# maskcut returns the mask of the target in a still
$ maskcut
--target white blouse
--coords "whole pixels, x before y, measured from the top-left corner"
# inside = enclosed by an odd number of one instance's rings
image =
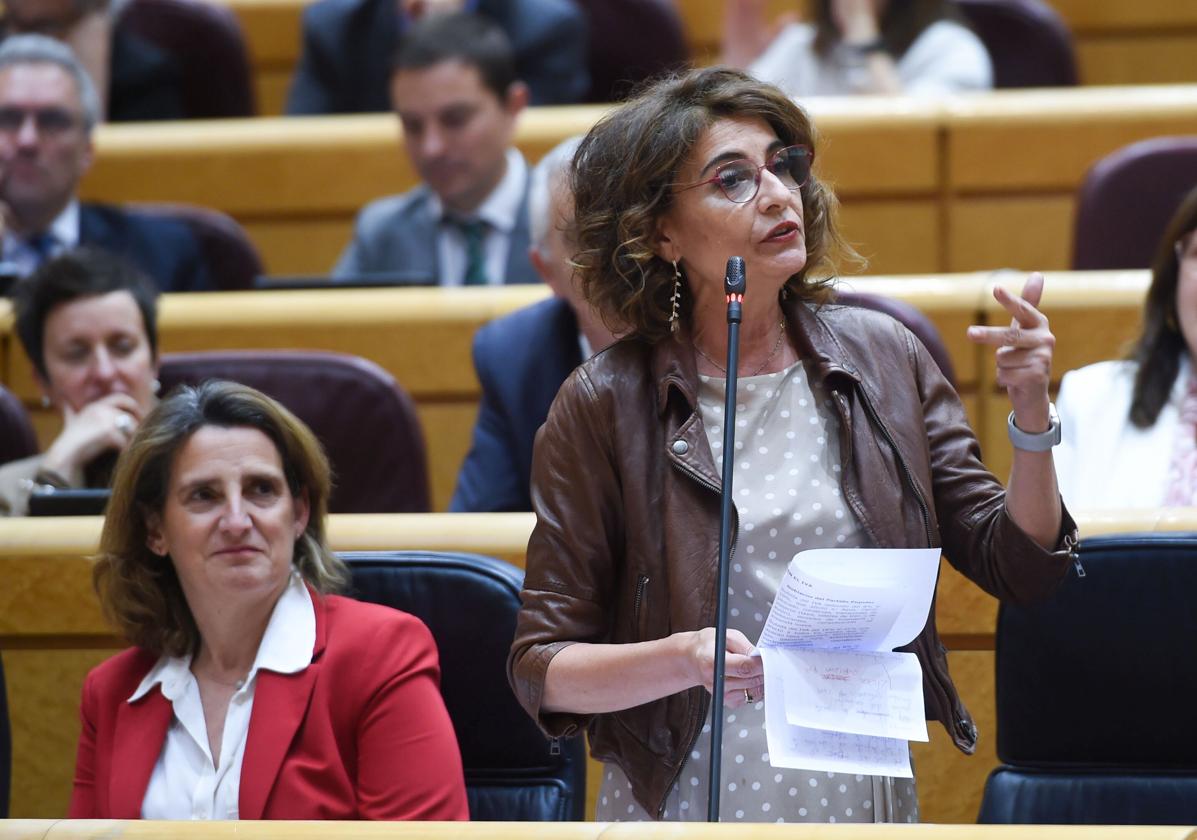
[[[310,594],[300,575],[294,571],[286,589],[277,601],[248,676],[229,701],[222,738],[219,767],[213,764],[198,684],[190,669],[191,657],[161,657],[127,701],[133,703],[157,686],[173,705],[173,717],[143,800],[141,814],[142,819],[236,820],[239,816],[240,777],[255,691],[257,673],[262,669],[289,674],[304,670],[311,662],[315,641],[315,614]]]
[[[747,70],[752,76],[779,86],[790,96],[843,95],[861,93],[868,85],[870,77],[864,56],[846,45],[837,45],[825,59],[814,51],[815,27],[809,24],[791,24],[783,29]],[[979,38],[967,28],[951,21],[941,20],[929,25],[894,63],[905,94],[919,96],[931,96],[990,89],[993,85],[993,73],[989,55]]]

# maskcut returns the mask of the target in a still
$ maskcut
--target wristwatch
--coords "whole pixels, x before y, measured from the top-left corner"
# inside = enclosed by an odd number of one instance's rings
[[[1049,403],[1049,415],[1050,425],[1048,430],[1040,433],[1028,433],[1018,428],[1015,422],[1015,415],[1012,410],[1008,417],[1008,435],[1013,446],[1018,449],[1037,452],[1047,451],[1061,442],[1062,437],[1061,424],[1054,404]]]
[[[888,46],[883,38],[878,37],[872,40],[858,43],[847,44],[851,49],[859,55],[866,56],[873,53],[888,52]]]

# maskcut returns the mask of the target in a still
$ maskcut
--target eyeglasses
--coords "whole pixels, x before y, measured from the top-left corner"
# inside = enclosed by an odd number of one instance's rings
[[[813,163],[813,149],[804,145],[792,145],[773,152],[762,166],[743,159],[733,160],[720,165],[712,177],[694,184],[680,185],[677,191],[684,191],[708,184],[716,184],[730,201],[737,203],[750,202],[758,193],[761,181],[761,171],[766,168],[790,191],[797,191],[808,181]]]
[[[0,107],[0,133],[17,134],[28,119],[32,118],[39,133],[49,135],[63,134],[76,126],[80,120],[66,108],[50,107],[27,110],[13,107]]]

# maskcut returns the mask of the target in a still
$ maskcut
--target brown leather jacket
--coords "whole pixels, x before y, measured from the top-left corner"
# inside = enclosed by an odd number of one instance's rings
[[[697,375],[692,350],[679,340],[667,340],[654,345],[625,340],[582,365],[565,382],[537,439],[532,480],[537,523],[528,546],[523,602],[508,665],[511,683],[520,702],[551,737],[570,736],[588,725],[593,755],[622,766],[641,805],[657,815],[707,715],[709,695],[699,687],[616,713],[591,716],[542,712],[541,701],[547,664],[560,649],[574,642],[631,643],[714,625],[719,511],[719,475],[696,406]],[[856,307],[808,305],[791,299],[785,305],[790,334],[811,375],[823,382],[839,414],[844,495],[875,547],[942,546],[953,565],[995,597],[1022,602],[1044,595],[1066,574],[1076,527],[1065,510],[1059,549],[1048,553],[1026,536],[1006,514],[1003,487],[979,461],[979,448],[957,396],[916,338],[890,317]],[[977,732],[952,683],[936,627],[934,604],[924,630],[909,647],[922,662],[927,718],[941,721],[962,752],[974,751]]]

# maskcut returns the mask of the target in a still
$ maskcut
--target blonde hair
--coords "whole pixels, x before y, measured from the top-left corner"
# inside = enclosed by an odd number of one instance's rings
[[[213,379],[196,386],[182,386],[157,405],[144,420],[118,460],[93,575],[94,585],[106,617],[129,642],[159,655],[182,656],[197,651],[200,635],[172,562],[151,552],[147,544],[149,514],[162,514],[176,454],[196,430],[204,426],[249,427],[263,432],[277,447],[289,490],[295,498],[306,494],[310,512],[307,526],[295,543],[293,563],[306,582],[321,594],[336,591],[348,584],[348,568],[327,547],[325,523],[331,483],[329,463],[316,438],[303,422],[273,399],[247,386]]]

